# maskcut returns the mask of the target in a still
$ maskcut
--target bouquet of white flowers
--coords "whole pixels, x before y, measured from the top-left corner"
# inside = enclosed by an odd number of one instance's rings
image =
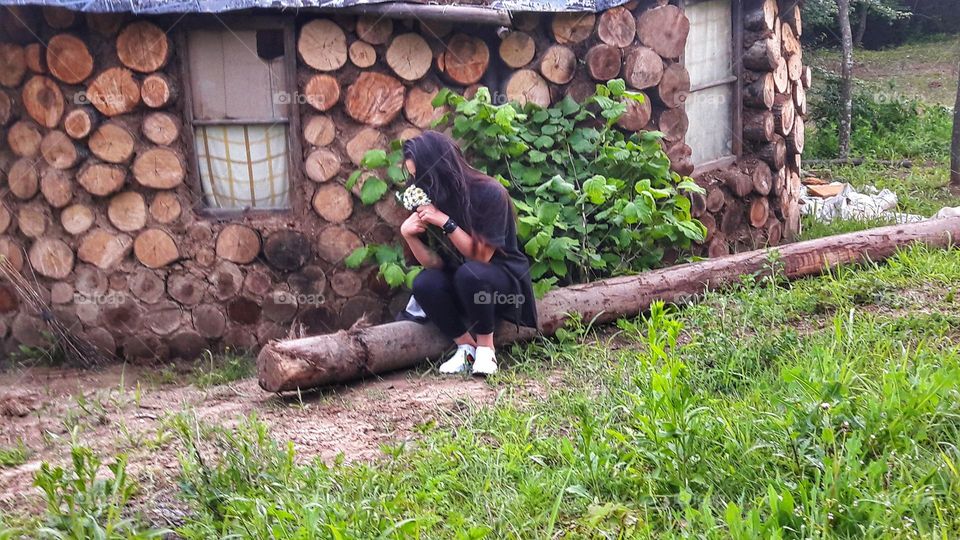
[[[424,190],[415,185],[410,185],[403,193],[397,192],[396,196],[400,204],[409,211],[415,211],[418,207],[431,204],[432,202]]]

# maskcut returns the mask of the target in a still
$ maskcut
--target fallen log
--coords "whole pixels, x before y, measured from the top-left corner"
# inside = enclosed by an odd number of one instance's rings
[[[839,159],[817,159],[805,160],[804,164],[810,166],[820,166],[843,165],[859,166],[866,164],[874,164],[879,166],[883,166],[895,168],[912,168],[915,163],[911,160],[869,160],[862,158],[843,158]]]
[[[371,327],[349,329],[332,334],[272,342],[262,349],[257,360],[259,384],[264,390],[275,392],[305,389],[350,381],[366,376],[410,367],[449,348],[450,343],[434,326],[407,322],[395,322]],[[755,250],[648,272],[562,288],[549,292],[538,304],[540,331],[502,324],[496,333],[498,343],[502,344],[553,335],[575,312],[587,321],[606,322],[639,314],[657,300],[682,304],[708,290],[739,282],[741,276],[769,272],[769,250]],[[960,217],[878,228],[777,247],[782,276],[793,279],[818,274],[837,265],[885,259],[895,253],[898,248],[916,242],[935,247],[953,247],[960,234]]]

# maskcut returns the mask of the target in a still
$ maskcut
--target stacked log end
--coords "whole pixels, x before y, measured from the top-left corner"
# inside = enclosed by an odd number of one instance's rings
[[[743,68],[740,82],[743,96],[742,121],[743,158],[726,168],[699,176],[697,181],[708,190],[709,236],[703,250],[710,255],[720,255],[740,250],[757,248],[795,239],[799,232],[800,159],[804,144],[804,119],[807,109],[804,81],[809,71],[802,65],[802,51],[799,40],[802,29],[799,10],[795,2],[771,0],[751,0],[744,3],[744,32],[740,52]]]

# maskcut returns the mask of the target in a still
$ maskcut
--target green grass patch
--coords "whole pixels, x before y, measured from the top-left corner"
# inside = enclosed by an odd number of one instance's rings
[[[29,451],[22,440],[18,440],[16,446],[10,447],[0,447],[0,469],[14,467],[21,465],[26,462],[29,455]]]
[[[250,352],[228,349],[218,354],[208,350],[199,361],[190,378],[195,385],[202,388],[226,384],[253,376],[255,372],[255,360]]]

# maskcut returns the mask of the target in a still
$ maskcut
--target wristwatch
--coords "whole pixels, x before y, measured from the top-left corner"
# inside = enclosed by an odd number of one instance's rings
[[[458,224],[451,218],[449,218],[442,227],[443,232],[448,235],[454,232],[458,228]]]

